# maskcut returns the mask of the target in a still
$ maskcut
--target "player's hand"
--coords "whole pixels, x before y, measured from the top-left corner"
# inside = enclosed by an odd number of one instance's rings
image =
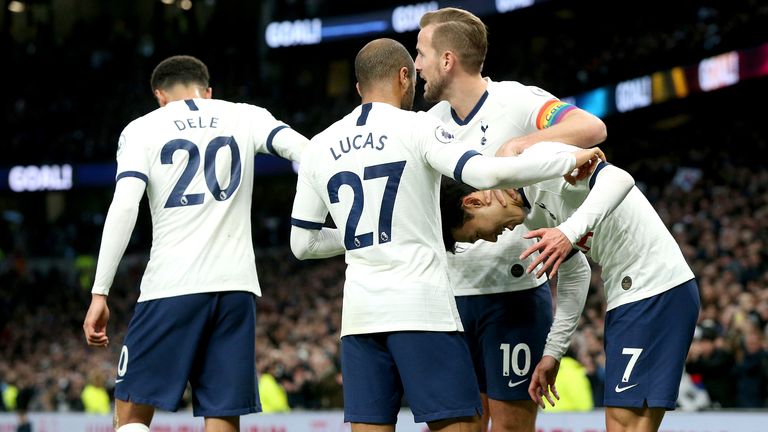
[[[492,204],[494,197],[504,208],[508,205],[505,197],[505,193],[501,190],[497,189],[492,190],[483,190],[483,198],[486,205]]]
[[[586,164],[591,161],[597,162],[597,159],[606,160],[605,155],[602,150],[598,147],[594,147],[589,149],[580,149],[573,152],[573,153],[576,158],[576,167],[580,167]]]
[[[106,329],[109,318],[109,309],[107,305],[106,296],[103,295],[93,294],[91,303],[84,321],[83,328],[87,344],[93,346],[107,346],[109,341],[106,333]]]
[[[508,141],[500,146],[495,155],[496,156],[502,156],[507,157],[520,155],[524,151],[524,146],[520,142],[513,139],[513,140]]]
[[[607,161],[606,157],[598,147],[599,155],[600,153],[599,160],[595,159],[591,159],[585,163],[579,166],[571,173],[564,176],[565,181],[574,186],[578,181],[586,179],[595,169],[600,161]]]
[[[543,228],[531,231],[525,234],[523,238],[539,238],[540,240],[529,247],[520,256],[521,261],[525,259],[536,251],[540,253],[527,268],[527,273],[531,273],[539,264],[543,264],[542,268],[536,273],[536,277],[540,277],[551,268],[550,277],[554,277],[559,267],[571,251],[573,247],[571,243],[565,235],[558,228]]]
[[[556,379],[559,369],[560,362],[549,355],[544,355],[533,372],[530,385],[528,390],[529,394],[533,401],[543,409],[545,409],[544,399],[545,397],[551,406],[555,406],[555,402],[552,398],[553,395],[555,400],[560,400],[559,395],[555,386]]]

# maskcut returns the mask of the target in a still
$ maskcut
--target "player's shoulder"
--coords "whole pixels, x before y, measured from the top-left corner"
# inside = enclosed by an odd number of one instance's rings
[[[488,78],[488,92],[497,100],[503,103],[513,103],[517,99],[524,97],[530,97],[546,99],[556,99],[556,97],[546,90],[536,86],[529,85],[516,81],[492,81]]]
[[[451,104],[447,101],[440,101],[433,106],[426,112],[430,115],[436,117],[445,122],[451,119]]]

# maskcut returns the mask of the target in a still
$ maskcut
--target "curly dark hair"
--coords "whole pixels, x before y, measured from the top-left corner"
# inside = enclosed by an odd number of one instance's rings
[[[151,76],[150,82],[152,91],[158,89],[167,90],[178,84],[188,85],[193,84],[208,88],[210,79],[207,66],[201,61],[195,57],[184,55],[176,55],[168,58],[159,63],[155,68]]]
[[[468,220],[473,216],[465,212],[462,206],[462,198],[478,190],[470,186],[456,181],[449,177],[443,176],[441,181],[440,196],[440,205],[442,232],[443,241],[446,251],[454,253],[456,242],[452,234],[452,230],[459,228]]]

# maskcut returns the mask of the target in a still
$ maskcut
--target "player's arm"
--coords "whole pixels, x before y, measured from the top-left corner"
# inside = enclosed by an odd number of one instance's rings
[[[591,275],[591,269],[585,256],[581,252],[576,252],[563,263],[558,274],[556,311],[553,323],[547,338],[542,359],[535,368],[529,388],[529,394],[536,403],[543,407],[542,396],[548,399],[553,406],[554,402],[549,395],[550,391],[559,400],[555,383],[560,360],[565,353],[570,343],[571,338],[576,328],[587,297]]]
[[[308,259],[327,258],[345,253],[342,235],[338,229],[322,227],[328,213],[327,207],[311,185],[310,175],[304,163],[299,170],[296,193],[292,209],[290,245],[293,253],[300,260]]]
[[[634,186],[634,179],[628,172],[602,161],[596,167],[589,180],[590,191],[578,209],[565,221],[555,228],[547,228],[530,231],[523,237],[530,238],[539,237],[539,241],[524,251],[520,258],[523,259],[535,251],[540,252],[528,268],[529,273],[540,263],[545,264],[539,269],[538,276],[551,268],[551,273],[556,273],[557,269],[563,258],[569,254],[574,244],[578,242],[582,236],[592,230],[618,207]]]
[[[300,162],[303,151],[309,141],[305,136],[285,125],[279,126],[272,130],[271,141],[268,136],[267,146],[270,150],[270,152],[290,161]]]
[[[545,141],[557,141],[583,148],[588,148],[602,143],[607,138],[607,130],[603,121],[590,113],[572,105],[564,104],[571,109],[563,114],[562,119],[552,124],[543,124],[543,128],[529,134],[514,138],[503,145],[499,150],[499,155],[508,155],[520,153],[535,143]]]
[[[571,172],[574,168],[600,156],[603,152],[598,148],[573,150],[573,152],[563,151],[548,155],[533,155],[529,157],[488,157],[477,154],[465,153],[461,157],[451,173],[442,173],[448,175],[453,175],[454,179],[480,189],[518,188],[561,176]]]
[[[140,202],[146,187],[145,179],[130,176],[121,178],[117,182],[112,202],[108,211],[104,226],[92,294],[92,301],[85,318],[83,327],[88,345],[107,346],[108,338],[106,334],[106,326],[109,316],[106,299],[112,285],[117,268],[129,241],[136,222]]]
[[[302,154],[309,141],[306,137],[294,130],[284,123],[276,119],[265,109],[255,106],[247,105],[249,114],[253,119],[252,123],[253,127],[253,136],[256,142],[258,152],[267,153],[293,161],[300,162]]]

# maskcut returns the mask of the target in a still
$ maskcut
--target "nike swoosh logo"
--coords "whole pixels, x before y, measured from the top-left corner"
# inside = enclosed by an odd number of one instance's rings
[[[123,381],[125,379],[119,379],[115,380],[115,383],[119,383]]]
[[[627,390],[632,388],[638,385],[639,384],[635,384],[625,387],[619,387],[618,383],[615,388],[615,392],[618,393],[620,393]]]
[[[523,383],[529,379],[524,379],[524,380],[517,382],[514,383],[510,380],[508,383],[508,387],[512,388],[518,385]]]

